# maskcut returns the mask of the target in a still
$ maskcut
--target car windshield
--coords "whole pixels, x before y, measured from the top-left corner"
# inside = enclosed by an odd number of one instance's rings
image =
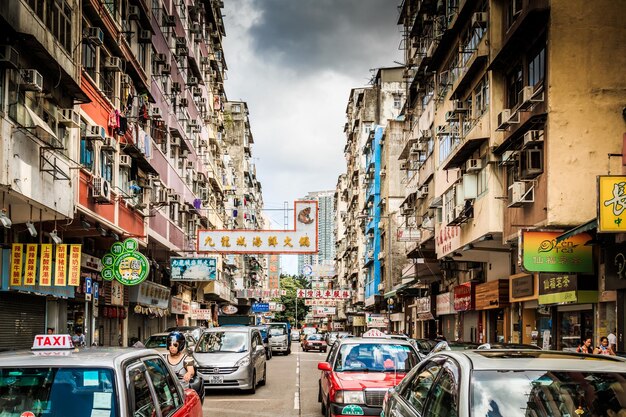
[[[283,326],[270,326],[270,335],[275,336],[285,335],[286,333],[286,328]]]
[[[217,332],[207,332],[203,334],[199,342],[196,346],[196,352],[201,353],[236,352],[243,352],[247,351],[248,334],[243,332]]]
[[[626,412],[626,400],[624,396],[626,389],[626,374],[584,371],[531,371],[519,370],[513,371],[474,371],[471,384],[472,416],[479,417],[572,416],[620,416]]]
[[[307,340],[323,340],[323,336],[320,334],[312,334],[308,336],[307,335]]]
[[[161,336],[150,336],[146,341],[144,344],[146,348],[167,348],[167,335],[163,335]]]
[[[401,372],[407,372],[419,362],[418,358],[415,352],[410,346],[397,344],[387,344],[365,343],[363,344],[344,344],[340,349],[334,365],[334,370],[340,372],[348,371]]]
[[[59,416],[90,417],[94,415],[105,415],[109,417],[115,417],[119,415],[118,407],[116,402],[117,396],[115,390],[113,371],[109,369],[91,368],[59,368],[47,367],[43,368],[1,368],[0,373],[0,416],[17,417],[24,415],[27,410],[37,417],[44,416]]]
[[[308,327],[309,328],[304,328],[303,327],[302,332],[307,335],[315,333],[317,333],[317,329],[316,328]]]

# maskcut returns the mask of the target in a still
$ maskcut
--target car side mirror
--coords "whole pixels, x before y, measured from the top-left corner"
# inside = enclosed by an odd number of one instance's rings
[[[318,365],[318,370],[325,371],[331,371],[332,369],[329,363],[327,362],[319,362]]]

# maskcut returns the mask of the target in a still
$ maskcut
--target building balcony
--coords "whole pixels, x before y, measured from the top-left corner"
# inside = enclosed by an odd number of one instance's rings
[[[451,152],[443,166],[445,170],[460,168],[474,152],[480,148],[483,143],[489,141],[491,134],[489,119],[489,111],[485,111],[474,124],[469,127],[465,136],[461,137],[459,142]]]

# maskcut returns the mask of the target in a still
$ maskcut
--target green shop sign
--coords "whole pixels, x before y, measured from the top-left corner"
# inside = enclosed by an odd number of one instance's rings
[[[592,239],[588,233],[581,233],[568,238],[559,242],[555,239],[563,233],[561,232],[524,231],[522,235],[523,261],[523,269],[528,272],[567,273],[593,273],[593,250],[591,246],[585,246],[585,243]]]
[[[136,239],[130,238],[122,242],[117,242],[112,245],[109,253],[103,256],[102,261],[103,268],[101,272],[102,278],[109,281],[115,279],[124,285],[133,286],[141,283],[147,278],[149,271],[149,263],[146,257],[138,251],[138,243]]]

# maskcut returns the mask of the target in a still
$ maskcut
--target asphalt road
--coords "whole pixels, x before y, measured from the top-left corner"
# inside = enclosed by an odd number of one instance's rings
[[[327,353],[307,352],[302,352],[298,343],[293,343],[291,356],[274,355],[267,363],[268,380],[266,386],[258,387],[254,395],[244,393],[234,390],[207,391],[203,408],[204,416],[292,417],[321,417],[320,405],[317,401],[319,373],[317,369],[317,363],[325,359]]]

